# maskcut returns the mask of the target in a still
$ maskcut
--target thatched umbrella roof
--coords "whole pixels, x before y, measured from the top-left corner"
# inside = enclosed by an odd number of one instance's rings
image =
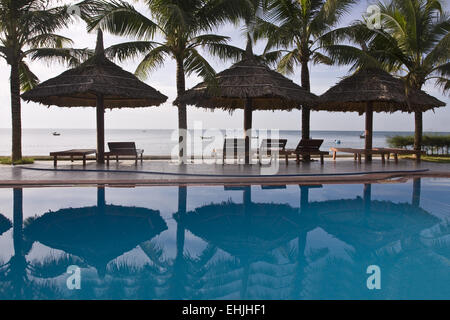
[[[54,78],[48,80],[40,84],[33,89],[23,94],[22,97],[24,100],[37,102],[47,105],[55,105],[61,107],[97,107],[97,95],[103,95],[105,108],[132,108],[139,107],[158,106],[166,101],[167,97],[152,87],[139,80],[135,75],[124,70],[106,58],[104,53],[102,32],[99,29],[95,55],[82,64],[78,67],[69,70]]]
[[[135,248],[139,244],[152,238],[167,229],[167,225],[160,215],[158,211],[136,207],[128,207],[112,205],[104,205],[79,208],[68,208],[53,212],[49,212],[31,222],[27,228],[27,236],[34,241],[38,241],[45,245],[82,258],[87,264],[95,267],[101,276],[105,273],[107,264],[112,260]]]
[[[279,247],[297,237],[302,228],[299,222],[298,210],[286,204],[276,204],[250,203],[238,204],[231,202],[226,202],[219,204],[214,204],[206,205],[184,215],[174,214],[175,219],[180,222],[195,235],[217,246],[223,250],[236,257],[248,259],[253,259],[263,256],[272,250]]]
[[[194,105],[198,107],[212,109],[222,109],[230,111],[237,109],[244,109],[247,99],[252,99],[252,110],[287,110],[298,109],[305,103],[312,104],[316,102],[317,97],[281,74],[272,70],[263,63],[261,59],[255,56],[252,51],[251,41],[248,41],[246,53],[242,60],[216,75],[216,85],[212,86],[205,82],[200,83],[188,91],[181,97],[175,101],[175,104],[180,102],[185,104]]]
[[[401,80],[380,69],[370,68],[362,69],[354,74],[342,80],[319,97],[318,102],[312,109],[317,110],[347,112],[357,112],[361,114],[365,113],[367,102],[372,102],[374,112],[393,112],[400,111],[404,112],[425,111],[438,107],[445,106],[445,103],[429,95],[423,91],[418,90],[408,89],[408,94],[406,94],[405,83]]]
[[[388,201],[366,200],[360,197],[353,199],[334,200],[308,203],[308,216],[312,219],[316,221],[316,225],[322,228],[339,239],[357,248],[374,250],[382,247],[388,244],[411,236],[417,234],[421,231],[434,225],[440,220],[421,208],[407,203],[395,203]],[[369,205],[366,201],[370,201]]]
[[[141,81],[134,75],[124,70],[110,61],[105,57],[102,32],[99,28],[95,55],[76,68],[69,70],[54,78],[48,80],[40,84],[33,89],[23,94],[22,98],[27,101],[32,101],[47,105],[54,105],[62,107],[96,107],[97,111],[97,162],[104,163],[104,108],[129,108],[158,106],[166,101],[167,97]]]
[[[0,214],[0,235],[2,235],[2,234],[10,229],[12,225],[11,221],[7,218]]]

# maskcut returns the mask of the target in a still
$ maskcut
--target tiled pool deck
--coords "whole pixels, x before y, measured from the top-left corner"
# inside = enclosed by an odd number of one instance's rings
[[[318,162],[296,164],[293,160],[287,166],[281,161],[276,175],[266,175],[261,171],[262,167],[258,165],[218,164],[193,163],[181,166],[169,161],[144,161],[136,166],[133,161],[112,162],[110,166],[99,165],[90,160],[85,168],[80,162],[60,161],[55,172],[52,161],[39,161],[32,165],[16,166],[0,166],[0,187],[25,186],[74,185],[88,185],[101,184],[123,186],[145,185],[208,184],[307,184],[342,183],[384,182],[397,178],[417,176],[440,177],[450,177],[450,164],[442,164],[426,162],[417,163],[410,160],[400,160],[398,164],[390,161],[383,165],[380,159],[376,159],[370,164],[363,163],[359,164],[348,158],[343,158],[336,161],[327,158],[323,166]],[[428,170],[423,172],[412,172],[416,170]]]

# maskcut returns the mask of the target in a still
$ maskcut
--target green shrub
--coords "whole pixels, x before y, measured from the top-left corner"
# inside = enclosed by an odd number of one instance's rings
[[[6,165],[10,165],[12,164],[16,165],[25,164],[32,164],[34,163],[34,159],[32,158],[22,158],[22,160],[18,161],[16,161],[13,163],[10,157],[0,157],[0,164]]]
[[[422,150],[426,151],[427,153],[432,155],[437,154],[449,154],[450,144],[450,135],[443,135],[427,134],[423,136],[422,145]],[[389,146],[397,148],[405,148],[409,149],[414,147],[414,136],[406,136],[398,135],[396,136],[388,137],[387,140]]]

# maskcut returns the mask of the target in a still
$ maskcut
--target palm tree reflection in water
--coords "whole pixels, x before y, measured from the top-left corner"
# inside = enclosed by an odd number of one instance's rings
[[[61,296],[61,292],[48,279],[56,277],[66,270],[67,266],[80,262],[79,260],[68,255],[63,255],[57,258],[53,257],[47,257],[40,262],[27,260],[27,256],[32,248],[32,243],[26,236],[24,231],[23,214],[23,191],[20,187],[13,189],[13,243],[14,253],[7,263],[4,264],[0,263],[0,299],[57,299]]]
[[[38,218],[28,219],[23,227],[22,189],[14,189],[14,254],[10,261],[0,267],[0,295],[4,298],[53,298],[116,299],[245,299],[408,298],[437,298],[449,296],[448,289],[441,283],[448,283],[449,239],[450,227],[419,207],[421,182],[414,179],[411,204],[372,200],[372,185],[365,185],[362,198],[314,202],[309,200],[310,193],[320,186],[300,186],[300,205],[298,209],[286,204],[252,202],[252,187],[242,187],[243,203],[227,202],[205,205],[187,213],[187,186],[178,187],[178,210],[174,215],[176,226],[176,251],[173,258],[167,258],[164,248],[151,239],[167,228],[158,211],[141,208],[106,205],[103,188],[98,188],[98,206],[75,209],[62,209],[57,212],[50,212]],[[84,271],[82,289],[74,292],[62,289],[59,280],[71,263],[86,268],[93,265],[97,270],[97,275]],[[49,247],[65,251],[64,255],[46,259],[42,262],[29,262],[26,258],[36,240]],[[380,266],[382,271],[382,290],[372,291],[366,288],[366,267],[374,264]],[[192,255],[186,245],[187,230],[207,243],[207,247],[200,254]],[[140,265],[128,260],[116,259],[137,246],[148,257],[148,261]],[[319,246],[313,243],[319,231],[326,235],[321,237]],[[345,249],[344,253],[336,253],[336,243]]]

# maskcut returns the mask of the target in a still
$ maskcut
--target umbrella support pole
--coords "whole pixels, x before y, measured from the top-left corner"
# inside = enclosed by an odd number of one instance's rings
[[[372,145],[373,125],[373,104],[372,102],[368,102],[366,106],[365,115],[366,113],[365,126],[365,149],[368,150],[372,150]],[[372,160],[372,155],[368,153],[365,156],[366,163],[367,162],[371,162]]]
[[[251,138],[252,132],[251,134],[252,126],[252,103],[251,99],[247,99],[244,108],[244,128],[245,150],[245,164],[250,164],[251,160]]]
[[[97,114],[97,163],[103,164],[105,162],[105,158],[104,154],[105,150],[105,139],[104,134],[105,136],[104,121],[104,102],[103,95],[98,95],[97,98],[97,106],[96,110]]]
[[[412,201],[412,205],[416,207],[418,207],[420,206],[421,188],[421,179],[419,178],[414,178],[413,181],[413,186]]]

